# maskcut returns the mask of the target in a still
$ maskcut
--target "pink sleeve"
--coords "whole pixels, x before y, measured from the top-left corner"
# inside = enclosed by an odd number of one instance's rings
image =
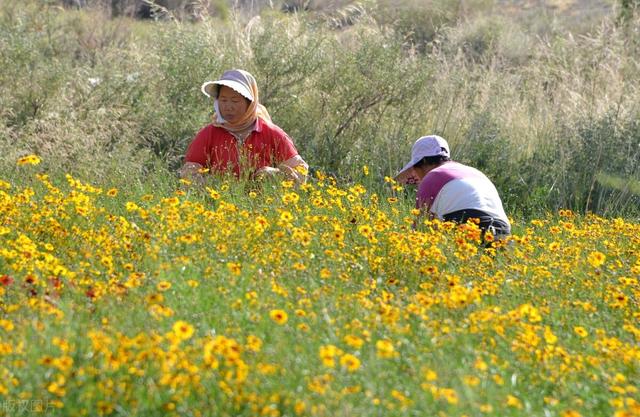
[[[424,208],[429,209],[438,194],[448,182],[455,178],[447,169],[439,169],[430,172],[426,175],[420,184],[417,194],[417,200],[416,204],[417,208]]]
[[[417,194],[416,199],[416,208],[420,209],[424,209],[428,211],[432,204],[434,199],[435,199],[435,195],[432,190],[429,183],[426,177],[420,184]]]

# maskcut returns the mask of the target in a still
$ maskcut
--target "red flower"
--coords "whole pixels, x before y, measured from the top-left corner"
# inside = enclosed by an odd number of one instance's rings
[[[11,277],[7,275],[4,275],[0,276],[0,284],[3,286],[7,286],[13,283],[14,281],[15,280]]]

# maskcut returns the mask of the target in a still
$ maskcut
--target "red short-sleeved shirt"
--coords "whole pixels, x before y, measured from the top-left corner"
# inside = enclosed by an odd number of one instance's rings
[[[283,162],[299,154],[292,141],[284,131],[274,124],[258,118],[254,129],[244,142],[240,149],[237,139],[229,132],[223,128],[215,126],[211,124],[203,128],[196,136],[190,145],[185,156],[185,162],[194,162],[209,168],[214,172],[222,173],[230,170],[236,174],[240,175],[240,165],[249,166],[252,171],[267,166],[273,166]]]

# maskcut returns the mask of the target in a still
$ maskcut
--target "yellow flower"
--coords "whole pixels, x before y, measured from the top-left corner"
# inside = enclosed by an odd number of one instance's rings
[[[165,291],[171,288],[171,283],[167,281],[161,281],[157,284],[156,288],[160,291]]]
[[[278,367],[274,365],[266,363],[258,363],[256,366],[257,371],[261,374],[264,375],[272,375],[276,373],[278,369]]]
[[[207,192],[208,190],[209,195],[212,199],[217,200],[221,197],[220,193],[214,189],[210,188],[211,187],[206,187]]]
[[[523,406],[521,401],[516,397],[512,395],[507,395],[506,404],[508,406],[520,409],[522,409]]]
[[[64,382],[64,377],[59,376],[56,382],[55,381],[48,385],[47,390],[51,393],[60,397],[64,397],[66,394],[66,390],[64,386],[65,380]]]
[[[396,351],[391,341],[385,340],[379,340],[376,342],[377,356],[381,358],[390,358],[397,357],[398,353]]]
[[[352,335],[346,335],[343,339],[346,344],[356,349],[358,349],[363,345],[364,341],[360,338],[356,336]]]
[[[346,371],[353,372],[360,368],[360,360],[355,356],[351,354],[344,354],[340,359],[340,365],[344,368],[348,370]]]
[[[177,240],[182,243],[189,244],[191,244],[196,242],[200,239],[199,238],[197,235],[193,234],[186,234],[186,235],[179,236]]]
[[[0,327],[5,328],[3,329],[7,331],[11,331],[14,329],[14,325],[11,321],[4,319],[0,319]]]
[[[228,262],[227,265],[228,270],[232,273],[232,274],[237,276],[241,274],[241,265],[238,263],[232,262]]]
[[[602,253],[598,251],[594,251],[589,254],[587,258],[588,263],[594,267],[594,268],[598,268],[603,265],[606,259],[606,256]]]
[[[110,197],[114,197],[118,194],[118,190],[114,188],[110,188],[106,193],[106,195]]]
[[[149,304],[158,304],[163,302],[164,301],[164,297],[160,294],[156,293],[151,293],[153,294],[150,294],[145,297],[145,301]]]
[[[331,345],[326,345],[320,346],[319,351],[319,355],[322,360],[324,365],[330,367],[335,366],[334,357],[342,355],[343,352],[335,346],[330,344]]]
[[[467,375],[462,377],[463,381],[466,385],[467,385],[471,387],[477,386],[480,382],[480,380],[477,376],[473,375]]]
[[[298,415],[302,415],[304,412],[306,408],[306,404],[304,402],[300,401],[296,401],[295,405],[294,406],[294,412]]]
[[[358,232],[364,236],[367,237],[372,235],[373,231],[373,230],[370,225],[365,224],[358,227]]]
[[[495,373],[492,377],[492,378],[497,385],[502,385],[504,384],[504,380],[500,375],[496,374]]]
[[[258,352],[261,350],[262,344],[262,340],[258,337],[253,335],[249,335],[248,337],[247,335],[247,349],[254,352]]]
[[[445,398],[448,403],[454,405],[458,403],[458,398],[457,393],[454,389],[448,388],[442,388],[440,391],[440,395]]]
[[[194,330],[193,326],[186,322],[181,320],[179,320],[174,323],[172,330],[180,340],[186,340],[190,338],[193,334]]]
[[[553,406],[557,405],[559,402],[559,400],[555,398],[546,396],[543,398],[545,403],[550,405]]]
[[[309,380],[308,386],[309,390],[322,395],[325,393],[330,384],[333,379],[332,375],[324,374],[319,376],[315,377],[310,381]]]
[[[303,165],[299,165],[295,167],[294,170],[301,174],[305,176],[308,174],[308,171]]]
[[[287,192],[282,196],[282,200],[285,204],[289,204],[291,203],[295,204],[298,203],[299,199],[299,195],[294,192]]]
[[[557,341],[557,336],[555,336],[549,326],[545,326],[544,336],[545,340],[548,344],[555,344]]]
[[[438,378],[437,372],[436,372],[433,370],[428,368],[424,368],[422,372],[425,379],[425,380],[430,381],[436,381]]]
[[[582,338],[586,337],[588,334],[587,330],[584,327],[580,326],[575,326],[574,328],[574,332],[579,336]]]
[[[66,370],[70,369],[74,362],[72,357],[65,355],[58,358],[54,358],[52,361],[52,365],[62,371],[66,371]]]
[[[17,165],[35,165],[39,164],[42,160],[36,155],[32,154],[21,158],[17,160]]]
[[[474,364],[474,367],[479,370],[482,371],[486,371],[488,368],[488,366],[486,362],[481,358],[477,358]]]
[[[283,210],[280,214],[280,220],[285,222],[289,222],[292,221],[294,217],[293,216],[290,212],[286,211]]]
[[[286,312],[282,310],[276,309],[270,311],[270,317],[276,324],[283,325],[288,321],[288,316]]]
[[[114,409],[112,404],[101,400],[97,402],[97,410],[99,415],[111,415]]]

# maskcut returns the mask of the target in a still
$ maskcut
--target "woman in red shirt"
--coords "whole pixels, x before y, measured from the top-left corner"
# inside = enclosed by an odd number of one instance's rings
[[[224,72],[219,80],[203,83],[202,90],[204,94],[214,98],[214,121],[199,132],[189,146],[185,156],[185,162],[180,172],[182,177],[201,178],[204,167],[213,173],[231,172],[237,176],[245,175],[256,178],[281,174],[300,183],[305,182],[308,166],[298,153],[290,137],[279,127],[273,123],[265,107],[259,103],[257,83],[252,75],[244,70],[235,69]]]

